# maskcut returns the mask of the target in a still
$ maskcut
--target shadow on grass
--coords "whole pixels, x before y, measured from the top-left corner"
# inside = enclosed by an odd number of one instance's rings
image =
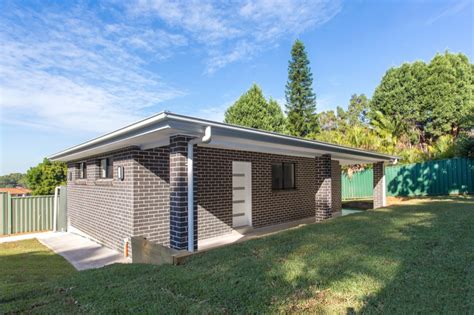
[[[118,265],[78,273],[73,277],[65,278],[50,285],[57,287],[56,297],[46,309],[63,310],[69,301],[74,301],[81,311],[99,313],[122,313],[126,312],[149,313],[187,313],[191,312],[206,313],[316,312],[327,313],[469,313],[474,302],[473,291],[474,232],[472,225],[474,221],[474,200],[458,198],[440,199],[435,202],[424,200],[378,210],[365,212],[238,244],[196,255],[183,266]]]

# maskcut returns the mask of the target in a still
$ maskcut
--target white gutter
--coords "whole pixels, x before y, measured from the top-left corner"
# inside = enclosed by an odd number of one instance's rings
[[[246,127],[234,125],[223,123],[202,119],[200,119],[172,113],[167,113],[166,118],[188,122],[199,124],[205,124],[211,126],[222,128],[234,131],[242,131],[251,134],[267,136],[278,139],[284,139],[293,141],[301,143],[313,144],[324,146],[328,148],[340,149],[344,149],[353,152],[349,154],[359,154],[357,153],[375,155],[374,159],[383,157],[386,160],[395,159],[393,158],[399,159],[400,157],[366,150],[358,149],[351,147],[342,145],[338,145],[326,142],[314,140],[309,140],[293,136],[286,135],[275,132],[267,131]]]
[[[84,147],[99,143],[114,137],[127,134],[127,133],[142,127],[145,127],[152,124],[160,121],[164,119],[169,115],[165,111],[155,115],[124,127],[99,137],[93,139],[84,143],[77,145],[56,153],[49,157],[49,158],[54,160],[56,156],[66,154],[71,151],[80,149]]]
[[[202,143],[208,143],[211,141],[212,133],[211,126],[206,126],[204,136],[200,139],[201,138],[196,138],[188,142],[187,159],[187,185],[188,197],[187,199],[188,203],[187,207],[188,211],[188,252],[194,252],[194,179],[193,164],[194,154],[193,150],[195,144]]]

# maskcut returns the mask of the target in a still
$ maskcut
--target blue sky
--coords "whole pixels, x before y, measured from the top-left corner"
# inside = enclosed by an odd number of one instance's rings
[[[318,112],[346,105],[352,93],[363,93],[370,96],[386,70],[390,67],[417,60],[430,60],[437,51],[463,52],[473,61],[473,16],[474,6],[472,1],[386,1],[266,0],[221,2],[205,1],[183,1],[173,2],[154,0],[86,2],[6,1],[0,3],[0,174],[25,171],[48,155],[163,110],[222,121],[225,109],[255,82],[261,86],[266,96],[272,97],[284,105],[284,91],[290,47],[297,37],[305,43],[313,72]]]

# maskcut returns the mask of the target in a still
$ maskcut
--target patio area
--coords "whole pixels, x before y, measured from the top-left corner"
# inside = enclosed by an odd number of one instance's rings
[[[198,252],[201,252],[235,243],[241,242],[274,234],[287,230],[293,229],[297,229],[304,226],[315,223],[315,217],[310,217],[304,219],[261,228],[255,228],[247,227],[234,229],[232,233],[199,241],[198,244]],[[363,212],[363,210],[353,209],[342,209],[340,216],[343,216]],[[338,218],[336,217],[332,218],[333,219]]]

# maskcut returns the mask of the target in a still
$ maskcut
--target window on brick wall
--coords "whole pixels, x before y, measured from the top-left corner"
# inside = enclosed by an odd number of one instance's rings
[[[113,178],[113,164],[111,159],[109,158],[105,158],[100,160],[100,178]]]
[[[280,190],[295,189],[295,163],[290,163],[284,162],[286,163],[278,163],[272,164],[272,190]]]
[[[87,167],[85,162],[81,162],[81,164],[80,162],[78,166],[79,172],[79,179],[85,179],[87,176]]]

